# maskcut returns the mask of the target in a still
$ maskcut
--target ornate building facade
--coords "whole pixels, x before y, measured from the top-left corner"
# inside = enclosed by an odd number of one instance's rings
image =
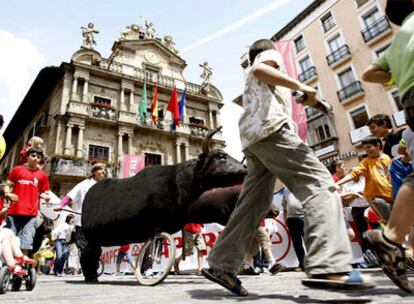
[[[49,155],[50,163],[46,168],[50,176],[52,191],[62,195],[76,183],[87,176],[89,167],[93,162],[104,161],[110,166],[112,175],[117,177],[122,169],[122,161],[125,154],[145,154],[146,165],[168,165],[178,163],[198,156],[201,152],[201,141],[210,130],[220,126],[220,110],[222,106],[222,96],[218,89],[210,82],[211,70],[205,62],[202,66],[202,82],[198,84],[187,82],[182,74],[187,64],[180,56],[171,36],[166,36],[162,39],[158,38],[152,23],[147,21],[144,26],[134,24],[127,26],[113,46],[110,58],[103,58],[95,48],[95,35],[99,33],[91,22],[87,27],[82,27],[83,45],[73,54],[69,63],[64,62],[58,67],[47,67],[41,70],[4,133],[8,146],[7,152],[0,165],[3,178],[18,161],[20,151],[30,137],[36,135],[42,137],[45,142],[44,151]],[[179,98],[185,93],[185,103],[180,126],[172,127],[172,115],[166,109],[175,86]],[[158,89],[158,122],[151,121],[151,106],[154,86]],[[144,86],[147,96],[146,118],[138,112],[143,93]],[[220,131],[213,142],[216,147],[224,147],[224,140]]]

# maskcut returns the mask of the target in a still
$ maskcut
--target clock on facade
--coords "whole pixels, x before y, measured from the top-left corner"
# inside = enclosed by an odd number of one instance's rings
[[[160,62],[160,58],[159,57],[156,53],[151,51],[146,51],[148,52],[145,52],[144,56],[147,61],[153,64],[158,64]]]

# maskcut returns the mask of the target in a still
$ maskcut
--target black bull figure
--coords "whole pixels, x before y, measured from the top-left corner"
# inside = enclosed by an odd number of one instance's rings
[[[181,230],[186,223],[202,223],[217,222],[225,224],[234,208],[240,191],[239,187],[216,189],[212,188],[231,186],[242,183],[246,173],[246,168],[239,162],[221,150],[209,151],[209,143],[216,130],[202,142],[203,152],[198,158],[175,165],[149,167],[132,177],[124,179],[107,179],[94,185],[87,194],[84,201],[82,213],[82,230],[88,242],[98,246],[112,246],[144,241],[162,231],[173,233]]]

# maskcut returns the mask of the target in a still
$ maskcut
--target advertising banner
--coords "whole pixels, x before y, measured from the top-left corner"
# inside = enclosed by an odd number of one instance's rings
[[[132,154],[127,154],[123,156],[122,169],[122,178],[127,178],[133,176],[145,168],[145,155],[143,154],[134,155]]]

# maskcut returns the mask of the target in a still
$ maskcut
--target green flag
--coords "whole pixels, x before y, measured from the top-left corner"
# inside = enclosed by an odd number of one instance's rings
[[[141,123],[145,123],[147,115],[147,99],[146,84],[146,80],[144,80],[143,90],[142,91],[141,98],[138,109],[139,114],[141,121]]]

